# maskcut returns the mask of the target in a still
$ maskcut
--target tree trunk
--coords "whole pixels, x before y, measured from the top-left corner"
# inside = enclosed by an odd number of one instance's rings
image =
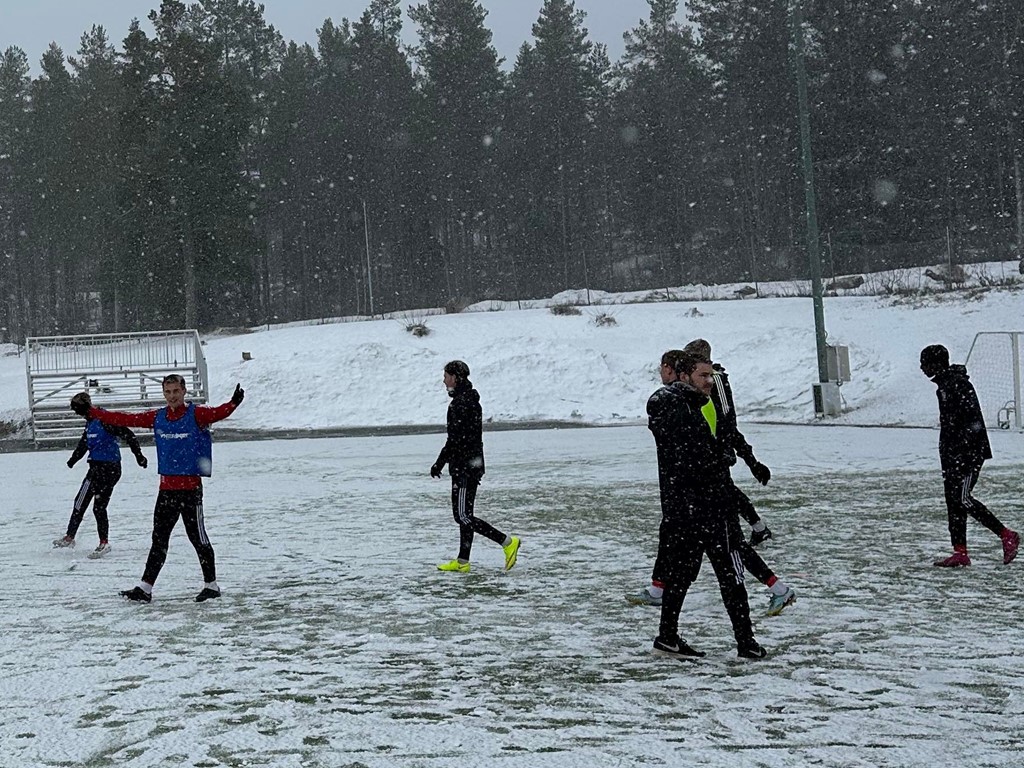
[[[186,234],[183,239],[183,262],[185,282],[185,329],[196,329],[198,319],[196,273],[195,256],[190,236]]]
[[[1016,212],[1016,248],[1018,257],[1024,260],[1024,180],[1022,180],[1022,171],[1020,154],[1016,147],[1014,147],[1013,154],[1014,177]]]

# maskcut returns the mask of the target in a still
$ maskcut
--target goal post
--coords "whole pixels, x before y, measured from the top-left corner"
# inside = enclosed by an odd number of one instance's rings
[[[985,331],[976,334],[967,356],[967,364],[988,428],[1023,430],[1024,426],[1024,400],[1022,396],[1022,382],[1024,378],[1021,355],[1024,338],[1024,331]]]
[[[32,337],[26,338],[26,372],[33,437],[36,443],[79,438],[83,425],[82,419],[69,410],[70,398],[78,392],[88,392],[95,406],[114,410],[139,411],[154,409],[163,406],[162,379],[175,372],[185,378],[187,395],[192,402],[205,403],[208,398],[208,376],[205,358],[197,330],[176,330],[149,332],[68,336]]]

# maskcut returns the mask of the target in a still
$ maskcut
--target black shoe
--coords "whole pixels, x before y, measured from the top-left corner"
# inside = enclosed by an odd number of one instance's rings
[[[668,642],[660,638],[655,638],[653,645],[653,652],[656,654],[671,657],[687,659],[691,659],[704,657],[706,654],[693,648],[677,636]]]
[[[204,588],[195,598],[195,602],[203,602],[209,599],[219,598],[221,595],[220,591]]]
[[[767,651],[757,643],[753,642],[752,644],[740,646],[738,648],[738,656],[742,658],[755,659],[764,659],[767,655]]]
[[[762,531],[756,531],[752,530],[749,545],[755,547],[766,540],[773,538],[772,533],[769,528],[765,527]]]
[[[127,600],[135,602],[143,602],[147,603],[151,602],[151,594],[146,592],[140,587],[137,586],[130,590],[121,591],[120,595]]]

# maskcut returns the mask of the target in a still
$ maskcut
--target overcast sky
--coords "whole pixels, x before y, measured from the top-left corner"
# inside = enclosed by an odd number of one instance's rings
[[[119,50],[133,16],[143,21],[150,10],[159,6],[159,0],[0,0],[0,51],[14,44],[26,51],[34,73],[38,72],[38,62],[51,41],[57,42],[68,56],[77,51],[82,33],[95,24],[103,25]],[[337,24],[343,18],[358,19],[369,4],[369,0],[265,0],[265,18],[288,40],[315,43],[316,30],[328,16]],[[592,41],[607,44],[611,61],[616,62],[623,50],[622,34],[650,15],[647,0],[575,0],[576,8],[586,13],[584,23]],[[538,16],[544,0],[483,0],[482,5],[489,11],[485,23],[493,34],[493,43],[508,69],[513,65],[520,45],[531,38],[531,28]],[[414,24],[404,17],[404,37],[407,42],[416,42]],[[413,0],[403,0],[402,7],[407,9]]]

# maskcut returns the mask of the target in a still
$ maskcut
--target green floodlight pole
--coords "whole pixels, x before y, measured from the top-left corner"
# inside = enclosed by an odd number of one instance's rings
[[[807,247],[811,276],[819,382],[828,382],[828,374],[819,242],[819,234],[817,225],[812,152],[807,90],[807,81],[804,63],[802,0],[793,0],[792,13],[794,68],[795,67],[798,91],[798,101],[807,226]]]

